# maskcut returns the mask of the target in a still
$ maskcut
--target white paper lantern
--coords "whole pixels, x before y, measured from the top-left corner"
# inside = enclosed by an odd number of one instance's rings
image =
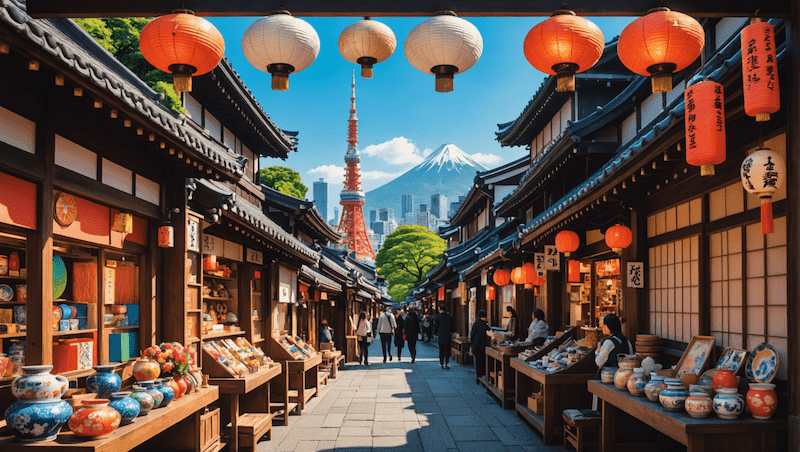
[[[740,174],[743,186],[748,193],[757,194],[761,201],[761,217],[762,233],[766,234],[774,232],[771,198],[773,193],[777,191],[783,184],[786,178],[786,168],[784,160],[780,154],[769,149],[759,149],[745,158],[741,165]]]
[[[417,69],[425,73],[434,73],[436,77],[436,92],[449,92],[453,90],[453,77],[456,72],[464,72],[473,66],[481,56],[483,45],[482,36],[476,27],[466,20],[457,17],[451,12],[445,12],[418,25],[410,32],[405,42],[404,51],[409,62]]]
[[[396,48],[397,43],[395,35],[388,26],[380,22],[365,18],[365,19],[349,26],[341,33],[338,42],[338,47],[341,54],[346,60],[356,64],[360,64],[362,68],[361,72],[362,78],[372,78],[373,72],[373,65],[384,61],[390,57]]]
[[[293,17],[288,11],[281,11],[270,16],[259,19],[247,29],[242,39],[242,47],[245,57],[255,68],[272,74],[272,90],[288,91],[289,85],[288,78],[290,73],[297,73],[308,67],[316,58],[319,52],[320,44],[319,36],[312,26],[303,20]]]

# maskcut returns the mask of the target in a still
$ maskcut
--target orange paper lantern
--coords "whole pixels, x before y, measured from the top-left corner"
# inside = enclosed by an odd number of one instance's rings
[[[724,100],[723,86],[719,83],[708,81],[701,81],[686,89],[685,94],[686,161],[691,165],[699,166],[702,176],[715,175],[714,166],[723,163],[726,158],[726,146]]]
[[[618,224],[607,229],[605,236],[605,241],[608,246],[613,249],[613,252],[620,253],[623,248],[627,248],[632,242],[632,233],[629,228],[620,224]]]
[[[223,57],[225,48],[224,40],[220,32],[208,21],[189,12],[181,12],[156,18],[144,27],[140,36],[140,48],[145,59],[159,70],[173,74],[174,88],[176,92],[187,92],[192,90],[191,75],[202,75],[214,69]]]
[[[495,300],[496,296],[496,290],[494,286],[487,286],[486,289],[486,299],[490,301],[491,301]]]
[[[588,70],[597,62],[603,53],[604,39],[602,32],[594,23],[583,17],[576,16],[573,11],[559,10],[551,17],[533,27],[528,33],[524,41],[523,50],[530,64],[540,71],[557,77],[557,92],[575,91],[575,86],[574,74]]]
[[[578,234],[573,231],[568,230],[564,230],[559,232],[556,236],[555,241],[555,245],[558,251],[562,253],[567,257],[569,257],[570,253],[576,251],[580,244],[580,240]]]
[[[158,228],[158,246],[164,248],[174,248],[174,230],[173,226],[169,225],[163,225]]]
[[[652,90],[655,94],[672,91],[672,73],[685,69],[699,57],[704,45],[704,29],[693,17],[664,8],[656,8],[646,15],[635,20],[622,31],[618,43],[618,54],[621,61],[631,72],[651,77]]]
[[[437,298],[438,301],[444,301],[445,299],[445,288],[444,286],[440,286],[438,289]]]
[[[523,279],[524,283],[531,283],[538,276],[534,263],[528,262],[522,265]]]
[[[512,270],[512,271],[510,275],[510,280],[515,284],[524,284],[525,282],[523,278],[523,271],[522,267],[517,267]]]
[[[780,95],[774,29],[772,25],[754,18],[750,25],[743,29],[741,33],[742,62],[744,91],[743,89],[745,113],[750,116],[755,117],[757,122],[769,121],[771,114],[777,112],[780,107]]]
[[[580,262],[577,260],[569,260],[568,265],[568,282],[573,283],[577,283],[581,282],[580,267]]]
[[[510,283],[510,274],[507,270],[503,269],[498,269],[494,272],[493,279],[494,283],[499,286],[504,286]]]
[[[534,273],[531,279],[531,283],[535,286],[540,286],[544,285],[545,281],[544,278],[535,273]]]

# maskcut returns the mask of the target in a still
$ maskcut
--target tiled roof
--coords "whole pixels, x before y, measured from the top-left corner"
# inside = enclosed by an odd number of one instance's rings
[[[303,265],[300,270],[300,274],[312,281],[319,287],[335,292],[342,292],[342,285],[316,270],[306,265]]]

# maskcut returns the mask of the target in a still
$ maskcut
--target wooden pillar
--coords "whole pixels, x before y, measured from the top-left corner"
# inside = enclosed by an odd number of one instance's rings
[[[158,330],[155,341],[176,341],[183,344],[186,342],[186,305],[185,301],[186,293],[186,270],[187,224],[188,220],[187,209],[187,198],[184,178],[176,174],[165,186],[167,208],[179,208],[180,212],[173,214],[171,219],[174,229],[174,248],[163,248],[162,255],[163,269],[162,294],[160,302],[160,319],[158,319]]]
[[[647,309],[648,302],[644,294],[646,289],[629,288],[627,284],[627,262],[644,262],[647,256],[647,251],[645,247],[646,233],[646,222],[644,213],[640,210],[641,202],[633,202],[633,208],[630,214],[630,227],[633,238],[631,245],[623,251],[620,257],[620,270],[622,289],[622,303],[625,322],[623,326],[623,332],[625,336],[634,340],[637,334],[645,332],[648,328]]]

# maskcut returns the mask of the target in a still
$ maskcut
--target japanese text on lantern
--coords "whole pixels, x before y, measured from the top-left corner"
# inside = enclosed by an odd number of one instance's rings
[[[772,36],[769,29],[765,27],[762,42],[762,47],[765,53],[765,61],[761,62],[758,60],[759,52],[757,38],[750,39],[747,43],[746,55],[745,62],[746,78],[748,82],[745,87],[748,91],[752,89],[763,80],[760,75],[758,69],[761,69],[763,64],[763,74],[766,78],[766,85],[769,90],[774,90],[777,73],[776,63],[774,56],[771,52],[773,47]]]
[[[715,126],[717,131],[722,131],[724,127],[723,102],[722,87],[723,86],[719,85],[714,88],[714,98],[715,120]]]
[[[750,173],[752,169],[753,161],[752,157],[747,157],[743,163],[742,168],[742,177],[746,184],[747,184],[746,189],[748,186],[751,190],[755,189],[755,188],[752,182]]]
[[[768,156],[767,160],[764,164],[763,183],[763,188],[771,187],[777,190],[778,174],[775,170],[775,165],[772,161],[772,157]]]
[[[697,118],[695,113],[696,105],[694,99],[694,94],[692,90],[686,90],[686,121],[687,125],[686,130],[687,135],[686,140],[687,149],[694,149],[697,145],[696,127],[695,122]]]

